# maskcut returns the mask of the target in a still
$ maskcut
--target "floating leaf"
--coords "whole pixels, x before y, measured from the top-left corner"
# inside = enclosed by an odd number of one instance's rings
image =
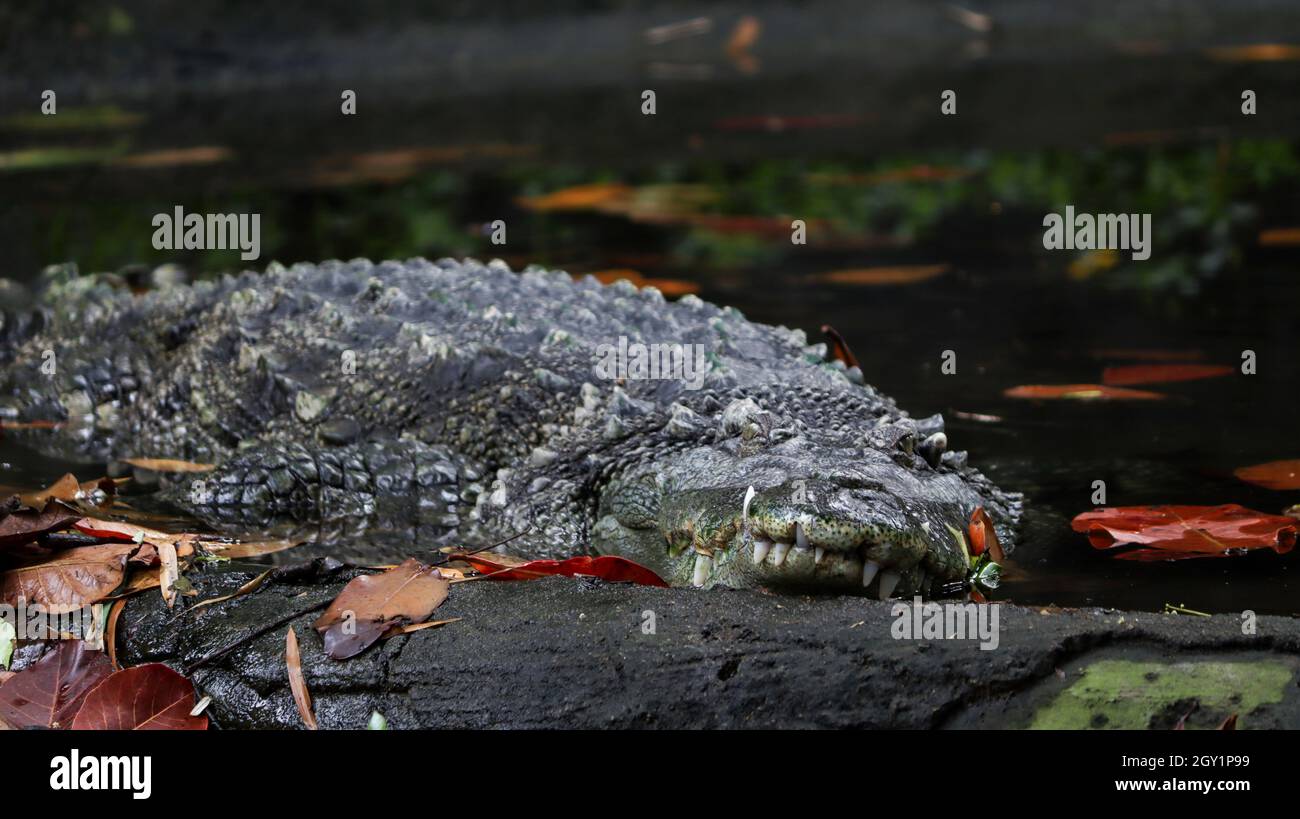
[[[927,281],[942,275],[951,270],[948,264],[934,264],[932,265],[913,265],[834,270],[816,275],[815,279],[822,282],[834,284],[864,286],[905,285]]]
[[[668,587],[667,583],[652,571],[622,557],[608,555],[595,557],[579,556],[563,560],[533,560],[515,562],[502,555],[493,554],[490,558],[480,554],[455,554],[452,558],[466,561],[487,577],[494,580],[531,580],[549,576],[590,576],[613,582],[630,582],[642,585]]]
[[[326,654],[335,659],[346,659],[360,653],[395,627],[427,620],[432,613],[448,597],[449,583],[436,569],[411,558],[393,569],[378,574],[358,577],[349,582],[312,626],[324,636]]]
[[[589,210],[627,200],[632,194],[632,188],[623,184],[611,183],[596,183],[570,187],[539,196],[522,198],[516,201],[524,208],[537,212]]]
[[[1148,561],[1204,557],[1220,557],[1244,553],[1250,550],[1267,548],[1284,554],[1295,546],[1298,524],[1293,518],[1259,513],[1235,504],[1217,506],[1165,506],[1104,508],[1078,515],[1072,522],[1073,530],[1087,534],[1093,548],[1108,549],[1129,545],[1145,547],[1116,554],[1121,559]]]
[[[151,663],[113,672],[86,696],[72,723],[73,730],[207,730],[208,722],[206,715],[190,716],[195,704],[193,683],[162,663]]]
[[[1295,246],[1300,245],[1300,227],[1293,227],[1289,228],[1279,228],[1264,230],[1259,233],[1258,238],[1259,244],[1265,246]]]
[[[1159,393],[1096,384],[1060,384],[1058,385],[1022,385],[1005,390],[1004,395],[1010,398],[1044,400],[1061,399],[1078,400],[1158,400],[1165,397]]]
[[[61,728],[69,725],[89,692],[112,673],[112,666],[104,653],[90,649],[82,640],[58,640],[55,646],[30,667],[10,678],[0,686],[0,719],[14,728]]]
[[[1236,372],[1233,367],[1221,365],[1193,364],[1155,364],[1106,367],[1103,373],[1102,380],[1105,385],[1116,386],[1126,386],[1139,384],[1164,383],[1228,376]]]
[[[318,730],[318,724],[312,709],[311,697],[305,681],[301,666],[301,660],[298,642],[294,628],[290,626],[286,635],[286,646],[285,653],[287,670],[291,691],[301,718],[308,730]]]
[[[1274,461],[1237,469],[1233,474],[1238,478],[1249,483],[1273,490],[1289,490],[1300,489],[1300,459]]]

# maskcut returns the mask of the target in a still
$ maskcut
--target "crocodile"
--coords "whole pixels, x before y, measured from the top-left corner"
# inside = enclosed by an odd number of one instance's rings
[[[1022,497],[999,488],[948,444],[942,415],[914,419],[801,330],[762,324],[691,295],[668,301],[657,289],[532,267],[516,273],[501,261],[415,260],[302,263],[132,293],[102,274],[78,275],[70,265],[45,272],[29,310],[11,310],[0,333],[0,410],[13,420],[54,422],[57,427],[24,434],[23,442],[51,455],[94,464],[129,457],[163,457],[215,464],[215,470],[167,485],[164,498],[214,526],[247,530],[282,523],[313,527],[317,541],[341,543],[366,531],[398,531],[409,549],[443,543],[488,546],[526,556],[618,555],[648,567],[674,585],[856,593],[881,598],[931,594],[968,576],[969,558],[963,533],[974,510],[986,509],[1006,550],[1014,548]]]

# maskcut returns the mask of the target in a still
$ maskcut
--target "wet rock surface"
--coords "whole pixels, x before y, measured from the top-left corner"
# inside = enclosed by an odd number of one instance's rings
[[[189,672],[201,694],[211,695],[210,716],[222,728],[298,728],[302,726],[289,690],[283,652],[289,622],[298,630],[305,675],[322,728],[360,728],[379,710],[393,728],[685,728],[797,727],[868,728],[1027,727],[1068,718],[1103,728],[1144,721],[1135,727],[1167,727],[1189,712],[1188,727],[1213,727],[1227,711],[1238,709],[1242,728],[1300,727],[1300,690],[1297,686],[1300,621],[1261,616],[1254,635],[1244,635],[1240,616],[1204,618],[1096,610],[1053,611],[1002,605],[998,648],[981,651],[978,640],[911,640],[892,637],[893,604],[853,597],[805,598],[742,591],[663,589],[560,578],[518,583],[476,581],[456,584],[435,619],[462,617],[459,622],[389,639],[347,662],[329,659],[310,623],[357,570],[319,565],[279,572],[254,593],[193,612],[168,612],[156,594],[137,595],[128,603],[118,628],[118,654],[124,665],[160,660],[184,670],[278,621],[286,622]],[[209,570],[190,574],[200,599],[231,593],[252,575]],[[1115,669],[1138,669],[1138,704],[1115,712],[1115,701],[1136,695]],[[1235,681],[1251,676],[1252,663],[1268,671],[1270,685],[1234,692]],[[1080,711],[1102,703],[1111,710],[1099,715]],[[1125,689],[1111,695],[1103,687],[1112,683]]]

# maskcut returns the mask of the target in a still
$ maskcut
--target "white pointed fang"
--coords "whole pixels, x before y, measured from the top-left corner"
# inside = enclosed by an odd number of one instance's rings
[[[822,561],[825,555],[826,550],[822,547],[815,547],[814,553],[815,563],[818,564]]]
[[[749,531],[749,511],[752,501],[756,494],[754,487],[750,485],[745,494],[742,506],[742,524],[745,531]]]
[[[706,555],[697,553],[695,562],[692,582],[695,587],[702,587],[707,581],[711,572],[713,563],[712,558]]]
[[[789,543],[783,543],[778,541],[774,544],[772,552],[773,561],[773,565],[778,567],[783,564],[791,547]]]
[[[798,548],[803,549],[810,548],[805,525],[799,522],[795,522],[795,541]]]
[[[864,588],[869,586],[882,566],[877,562],[868,560],[863,564],[862,584]]]
[[[754,538],[754,548],[753,559],[755,564],[762,564],[772,546],[772,542],[761,538]]]
[[[891,571],[883,571],[880,576],[880,580],[878,592],[878,599],[883,600],[889,599],[893,594],[901,579],[901,575],[897,572]]]

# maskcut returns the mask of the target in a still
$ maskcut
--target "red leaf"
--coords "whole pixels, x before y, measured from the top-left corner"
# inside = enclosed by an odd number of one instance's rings
[[[1004,391],[1005,397],[1037,400],[1050,399],[1094,400],[1158,400],[1165,397],[1160,393],[1096,384],[1061,384],[1057,385],[1025,385],[1013,387]]]
[[[630,582],[642,585],[668,587],[667,583],[651,570],[618,556],[578,556],[563,560],[535,560],[514,564],[503,562],[498,554],[489,559],[481,554],[459,554],[451,557],[469,562],[475,569],[495,580],[531,580],[546,576],[593,576],[612,582]]]
[[[1221,365],[1189,364],[1161,364],[1157,365],[1138,365],[1106,367],[1103,372],[1102,380],[1104,385],[1123,386],[1139,384],[1164,383],[1226,376],[1235,373],[1234,367]]]
[[[114,672],[87,695],[72,723],[73,730],[207,730],[209,720],[205,714],[197,717],[189,715],[195,704],[193,683],[162,663],[151,663]]]
[[[1300,489],[1300,459],[1269,462],[1253,466],[1240,468],[1234,471],[1234,475],[1244,481],[1273,490],[1289,490]]]
[[[1200,506],[1113,507],[1080,514],[1071,522],[1075,531],[1086,533],[1092,546],[1098,549],[1110,549],[1130,544],[1146,547],[1116,555],[1122,559],[1146,561],[1204,557],[1221,557],[1261,548],[1271,548],[1279,554],[1289,552],[1295,545],[1298,525],[1295,519],[1256,512],[1235,504],[1209,507]]]
[[[60,640],[55,648],[49,651],[30,667],[8,679],[0,688],[0,720],[17,729],[32,728],[63,728],[68,726],[89,692],[112,673],[111,663],[103,653],[90,649],[80,640]]]

